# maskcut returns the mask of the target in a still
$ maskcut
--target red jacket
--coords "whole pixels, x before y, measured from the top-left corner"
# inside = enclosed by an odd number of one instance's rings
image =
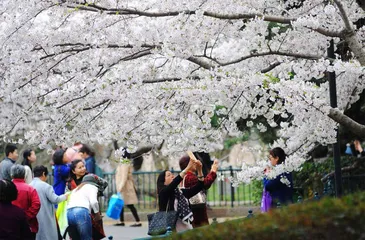
[[[186,176],[184,178],[184,184],[185,188],[190,188],[197,184],[198,182],[198,177],[194,174],[191,172],[187,172]],[[211,171],[208,175],[204,177],[204,189],[209,189],[211,185],[212,185],[216,178],[216,173]]]
[[[192,224],[194,228],[206,225],[210,225],[209,224],[206,205],[202,208],[192,208],[193,215],[194,219]],[[184,178],[184,187],[186,188],[190,188],[194,186],[194,185],[198,183],[198,177],[194,174],[191,172],[187,172],[187,173]],[[208,175],[204,177],[204,189],[208,190],[215,180],[217,176],[216,173],[211,171]]]
[[[38,232],[38,222],[36,217],[40,209],[41,204],[36,190],[31,186],[27,184],[26,184],[24,179],[13,179],[13,181],[16,186],[18,191],[18,195],[17,199],[12,202],[13,205],[17,206],[22,209],[23,209],[26,215],[26,218],[29,224],[31,232],[36,233]]]

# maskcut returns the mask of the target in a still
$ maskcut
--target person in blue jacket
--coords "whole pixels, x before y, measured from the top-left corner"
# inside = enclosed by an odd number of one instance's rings
[[[84,144],[83,145],[80,149],[79,152],[80,153],[82,158],[83,158],[85,162],[85,166],[88,173],[92,173],[95,174],[95,169],[96,165],[95,160],[95,154],[91,149],[90,147]]]
[[[293,203],[293,182],[291,173],[286,172],[279,175],[275,179],[270,179],[264,178],[263,182],[265,190],[269,192],[271,196],[272,200],[271,207],[274,208],[276,207],[278,202],[282,205],[286,205],[292,203]],[[269,155],[270,162],[273,167],[279,164],[284,163],[286,155],[283,149],[279,147],[277,147],[270,150]],[[285,178],[289,181],[289,185],[282,182],[280,178]],[[264,171],[270,171],[270,168],[269,168]]]
[[[65,194],[66,182],[69,176],[70,168],[69,161],[66,155],[65,154],[65,150],[61,149],[57,149],[53,155],[54,169],[54,181],[53,188],[55,193],[59,196]]]

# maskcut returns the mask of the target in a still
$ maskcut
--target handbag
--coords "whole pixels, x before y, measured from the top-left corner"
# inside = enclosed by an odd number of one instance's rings
[[[175,230],[178,217],[178,213],[175,211],[168,211],[169,204],[168,200],[166,211],[164,212],[157,212],[152,214],[148,214],[147,216],[148,220],[148,235],[153,236],[165,234],[167,232],[167,228],[170,227],[172,231]]]
[[[269,192],[265,190],[265,189],[264,187],[261,203],[261,212],[268,212],[271,207],[272,203],[272,198]]]
[[[197,208],[204,207],[206,204],[206,195],[204,191],[200,191],[200,192],[188,199],[191,208]],[[185,177],[187,176],[184,176],[182,188],[185,188]]]
[[[105,238],[106,236],[103,226],[103,221],[102,219],[98,220],[95,219],[95,215],[92,211],[91,215],[92,225],[92,239],[95,240],[99,240]]]
[[[124,202],[122,198],[120,193],[116,194],[113,194],[110,199],[109,201],[108,208],[106,212],[106,215],[111,218],[114,219],[118,220],[119,218],[124,205]]]

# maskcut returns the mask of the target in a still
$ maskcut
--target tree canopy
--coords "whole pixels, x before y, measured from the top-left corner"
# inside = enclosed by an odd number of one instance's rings
[[[123,141],[123,146],[136,146],[142,143],[159,144],[165,140],[164,151],[169,153],[186,149],[208,151],[222,148],[224,137],[242,135],[236,123],[244,118],[248,126],[265,132],[266,126],[254,120],[259,116],[265,118],[268,124],[273,127],[280,125],[278,145],[282,146],[292,157],[285,168],[290,170],[297,169],[303,161],[304,155],[318,143],[327,144],[335,142],[337,125],[342,124],[358,134],[365,137],[365,127],[342,113],[357,101],[365,86],[364,76],[365,56],[365,27],[353,24],[365,16],[361,1],[343,0],[266,0],[220,1],[206,0],[188,1],[162,0],[134,1],[105,0],[83,1],[61,0],[33,0],[25,1],[1,0],[0,5],[0,106],[0,133],[5,141],[20,135],[20,144],[24,141],[48,149],[52,144],[69,143],[76,141],[93,141],[104,142],[116,139]],[[327,72],[335,72],[337,80],[338,108],[330,108]],[[326,55],[330,40],[334,41],[336,47],[344,43],[349,49],[345,59],[338,54],[334,60]],[[258,167],[253,176],[262,171]],[[246,174],[242,181],[253,174]]]

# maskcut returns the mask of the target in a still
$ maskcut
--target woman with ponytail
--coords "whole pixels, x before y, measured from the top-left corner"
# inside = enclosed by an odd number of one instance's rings
[[[32,165],[30,165],[36,161],[36,157],[35,153],[32,149],[28,149],[23,152],[23,158],[22,165],[24,166],[25,170],[25,181],[27,184],[31,184],[30,183],[33,179],[32,169]]]

